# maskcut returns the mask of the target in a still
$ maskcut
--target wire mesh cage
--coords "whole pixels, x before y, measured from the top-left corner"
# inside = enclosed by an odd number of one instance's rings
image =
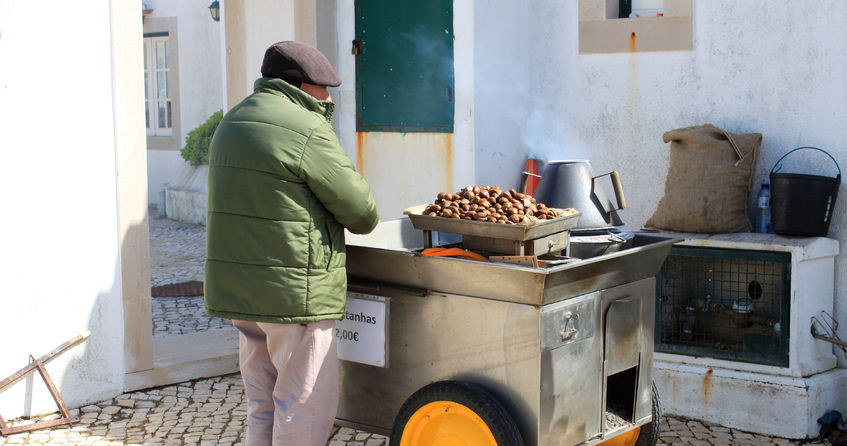
[[[790,254],[786,253],[678,246],[674,245],[657,278],[656,331],[655,351],[710,357],[783,366],[788,366],[788,347],[790,291]]]

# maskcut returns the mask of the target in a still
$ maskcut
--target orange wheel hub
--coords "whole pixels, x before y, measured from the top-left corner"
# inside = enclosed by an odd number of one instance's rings
[[[599,446],[634,446],[638,439],[640,432],[640,427],[631,430],[599,444]]]
[[[489,427],[474,411],[463,405],[452,401],[436,401],[427,404],[415,411],[406,424],[400,442],[400,446],[496,446],[497,443]]]

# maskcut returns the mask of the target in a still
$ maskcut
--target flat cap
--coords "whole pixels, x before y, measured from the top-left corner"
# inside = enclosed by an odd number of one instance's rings
[[[276,77],[288,81],[334,87],[341,85],[341,80],[325,56],[317,49],[309,45],[295,41],[285,41],[276,43],[267,49],[262,63],[261,72],[264,77]]]

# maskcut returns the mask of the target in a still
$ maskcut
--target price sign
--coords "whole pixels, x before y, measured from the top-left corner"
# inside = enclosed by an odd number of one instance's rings
[[[387,367],[388,361],[388,298],[380,296],[358,293],[348,292],[346,308],[343,319],[337,322],[335,329],[335,334],[338,346],[338,357],[344,360],[382,367]]]

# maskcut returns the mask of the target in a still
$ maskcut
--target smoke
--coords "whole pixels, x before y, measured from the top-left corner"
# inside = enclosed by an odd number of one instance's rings
[[[589,151],[577,137],[576,132],[565,124],[562,119],[557,119],[558,113],[552,113],[542,104],[535,103],[525,118],[525,125],[521,141],[523,148],[527,155],[545,162],[556,160],[587,160]]]
[[[486,184],[517,185],[527,157],[532,157],[544,161],[566,159],[586,159],[589,152],[580,141],[580,128],[573,128],[575,120],[567,118],[581,112],[566,108],[563,96],[573,94],[573,84],[562,78],[562,71],[551,65],[552,55],[570,54],[571,50],[561,39],[551,38],[562,23],[552,18],[564,16],[562,5],[549,5],[545,2],[515,2],[508,0],[480,0],[474,5],[477,19],[474,25],[475,90],[474,109],[476,142],[475,146],[476,174],[478,181]],[[555,25],[540,19],[547,16]]]
[[[422,61],[439,61],[425,66],[417,66],[419,70],[416,77],[416,83],[423,87],[439,87],[445,79],[454,80],[453,64],[454,52],[450,40],[444,37],[451,36],[450,29],[443,29],[444,36],[440,35],[443,30],[434,30],[421,24],[416,24],[410,29],[396,34],[396,39],[394,43],[397,52],[394,54],[404,55],[397,60]],[[389,65],[389,70],[394,70]]]

